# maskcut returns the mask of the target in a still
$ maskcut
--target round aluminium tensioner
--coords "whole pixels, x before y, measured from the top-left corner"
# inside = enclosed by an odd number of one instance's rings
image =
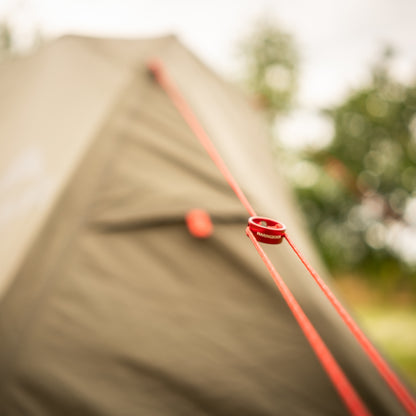
[[[250,217],[248,221],[248,226],[250,230],[253,234],[257,241],[269,244],[279,244],[281,243],[286,231],[285,225],[274,220],[269,218],[256,216],[254,217]]]

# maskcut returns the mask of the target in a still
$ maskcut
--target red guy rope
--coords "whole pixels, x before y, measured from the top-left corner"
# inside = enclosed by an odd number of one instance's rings
[[[353,416],[369,416],[370,414],[354,389],[348,381],[345,375],[305,314],[296,300],[275,269],[270,260],[257,241],[251,231],[247,229],[247,233],[272,276],[274,281],[302,329],[323,367],[327,373],[337,391]],[[194,113],[180,92],[170,79],[162,63],[153,61],[148,67],[159,84],[165,91],[186,122],[208,153],[244,206],[252,217],[257,215],[254,210],[230,172]]]
[[[368,411],[316,331],[273,266],[270,260],[248,227],[247,233],[272,276],[277,286],[281,292],[328,375],[350,411],[354,415],[369,415]],[[250,215],[255,218],[256,213],[232,175],[214,146],[209,137],[186,101],[169,77],[162,63],[154,61],[148,66],[157,81],[165,91],[184,119],[225,178]],[[335,308],[356,338],[375,366],[405,408],[411,416],[416,416],[416,403],[410,394],[355,323],[330,290],[285,233],[284,235],[291,247]]]

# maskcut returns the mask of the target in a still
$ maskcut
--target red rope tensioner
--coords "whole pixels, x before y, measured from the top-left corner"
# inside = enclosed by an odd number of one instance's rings
[[[255,237],[257,241],[269,244],[279,244],[283,241],[283,237],[285,236],[286,229],[285,225],[274,220],[265,217],[254,216],[249,218],[248,222],[248,226],[251,231]]]

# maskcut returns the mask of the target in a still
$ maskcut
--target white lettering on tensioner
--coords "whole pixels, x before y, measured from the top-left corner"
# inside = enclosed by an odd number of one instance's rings
[[[256,234],[262,237],[273,239],[281,239],[282,237],[282,235],[272,235],[266,234],[259,232],[256,233]]]

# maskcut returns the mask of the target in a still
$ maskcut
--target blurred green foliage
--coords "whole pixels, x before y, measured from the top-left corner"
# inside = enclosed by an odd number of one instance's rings
[[[415,276],[416,256],[416,106],[416,85],[404,85],[395,80],[390,72],[392,49],[387,49],[372,69],[370,81],[359,89],[351,92],[340,105],[324,110],[335,126],[334,136],[329,146],[318,151],[305,152],[302,157],[311,163],[316,172],[316,180],[306,186],[297,186],[299,199],[307,215],[310,227],[324,256],[331,268],[339,270],[360,269],[368,276],[388,279]]]
[[[8,19],[0,20],[0,62],[19,56],[26,55],[35,52],[44,42],[43,36],[38,28],[34,27],[28,37],[28,38],[24,44],[19,44],[17,33],[12,23]]]
[[[269,113],[270,118],[287,111],[291,108],[297,87],[299,60],[298,52],[293,37],[265,18],[255,25],[253,31],[240,43],[240,53],[243,63],[245,78],[245,84],[258,100],[258,104]]]
[[[345,272],[350,271],[379,279],[382,286],[384,281],[388,287],[397,286],[405,281],[416,281],[416,85],[405,85],[397,81],[390,72],[394,51],[387,47],[374,66],[369,69],[370,77],[366,84],[348,94],[339,105],[319,111],[330,120],[334,128],[333,138],[325,148],[305,148],[296,153],[279,147],[279,164],[285,164],[288,177],[293,183],[316,243],[330,268],[335,272]],[[257,95],[274,123],[293,107],[299,69],[299,60],[294,41],[289,34],[267,23],[258,25],[250,37],[243,43],[248,86]],[[277,64],[288,73],[275,84],[269,80],[269,74]]]
[[[0,61],[8,57],[12,53],[13,45],[12,34],[12,30],[10,26],[7,22],[8,21],[0,21]]]

